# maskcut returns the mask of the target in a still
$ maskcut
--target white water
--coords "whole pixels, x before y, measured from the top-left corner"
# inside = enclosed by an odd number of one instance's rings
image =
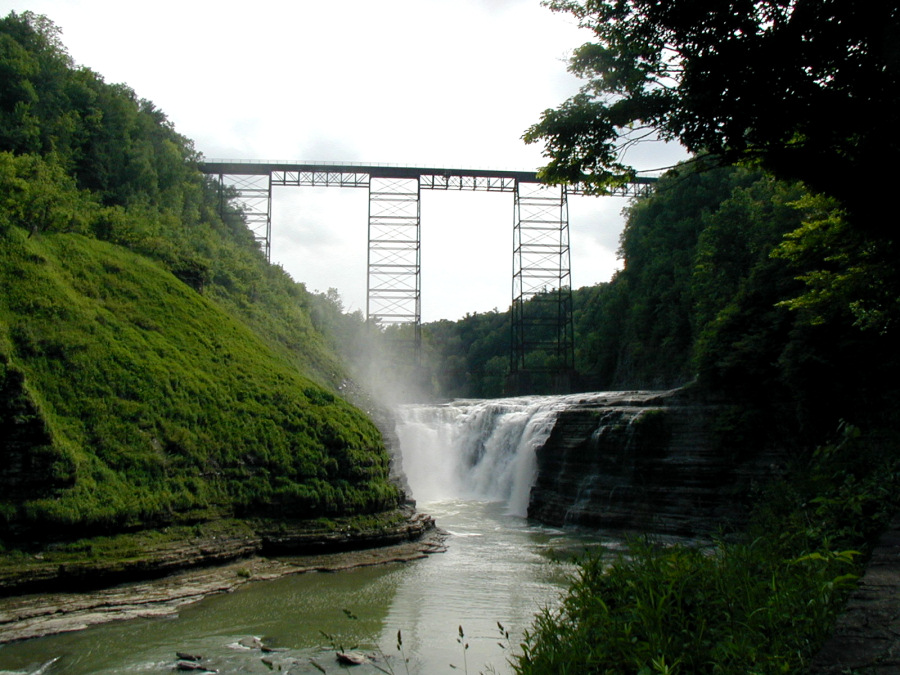
[[[404,468],[414,498],[421,503],[453,499],[502,502],[509,515],[525,517],[531,488],[536,477],[536,451],[548,438],[559,411],[575,401],[584,400],[584,395],[576,396],[540,396],[485,400],[460,400],[441,405],[407,405],[399,408],[397,430],[400,440]]]

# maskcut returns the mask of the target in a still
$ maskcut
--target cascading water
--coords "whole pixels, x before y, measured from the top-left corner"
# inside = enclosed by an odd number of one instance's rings
[[[405,405],[398,410],[397,429],[404,469],[414,498],[421,503],[454,499],[504,502],[509,515],[526,516],[530,491],[536,477],[535,452],[549,437],[559,411],[575,402],[583,400],[584,396],[533,396],[490,400],[461,400],[439,405]]]
[[[264,583],[245,585],[236,592],[218,595],[180,610],[178,619],[120,621],[77,632],[6,645],[0,651],[0,671],[32,673],[53,659],[53,668],[74,675],[105,675],[172,670],[176,650],[204,655],[204,664],[224,675],[266,672],[259,650],[234,649],[244,637],[259,636],[276,648],[274,668],[294,672],[331,672],[337,667],[333,650],[321,636],[330,635],[369,653],[388,653],[394,661],[355,667],[361,675],[379,672],[450,672],[451,666],[472,672],[510,672],[507,650],[498,646],[498,623],[510,631],[509,644],[517,645],[541,608],[553,607],[569,581],[566,566],[546,564],[561,552],[581,552],[587,547],[620,548],[608,535],[601,542],[588,534],[524,520],[536,471],[536,454],[564,418],[560,412],[583,403],[604,405],[604,395],[585,394],[566,397],[533,397],[480,401],[458,401],[443,405],[409,405],[397,410],[397,427],[403,463],[412,494],[448,535],[446,552],[408,564],[367,567],[327,575],[299,574]],[[407,666],[393,649],[402,630],[403,650],[412,660]],[[466,639],[464,649],[458,639],[464,626]],[[349,621],[344,609],[352,611],[355,619]]]
[[[750,462],[734,463],[706,438],[716,408],[679,401],[674,392],[610,392],[567,396],[458,401],[442,405],[407,405],[396,411],[402,463],[413,495],[448,535],[446,552],[408,564],[367,567],[328,575],[300,574],[242,588],[181,609],[178,619],[120,621],[77,632],[3,645],[0,651],[0,671],[39,673],[43,667],[73,675],[114,675],[172,670],[176,650],[204,655],[205,663],[224,675],[266,672],[259,650],[235,650],[232,646],[248,636],[264,636],[266,644],[276,645],[277,669],[312,673],[336,668],[333,649],[321,640],[324,633],[370,652],[391,653],[393,662],[354,667],[355,672],[450,672],[453,667],[481,672],[509,673],[508,652],[497,645],[497,623],[511,630],[510,644],[516,645],[542,608],[552,608],[569,582],[566,567],[546,563],[586,549],[623,549],[608,532],[598,539],[590,531],[557,527],[573,525],[680,535],[707,531],[734,503],[739,479],[750,485],[768,478],[778,455],[761,454]],[[409,664],[400,661],[392,647],[401,633]],[[458,638],[464,626],[465,648]]]

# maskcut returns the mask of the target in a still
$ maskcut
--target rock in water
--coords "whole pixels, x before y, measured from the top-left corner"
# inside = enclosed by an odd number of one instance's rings
[[[243,647],[249,649],[261,649],[263,645],[262,640],[258,637],[245,637],[238,641],[238,644]]]
[[[176,652],[177,659],[185,661],[191,661],[198,662],[202,660],[202,656],[188,653],[184,652]]]
[[[347,665],[362,665],[368,662],[368,658],[364,655],[358,652],[337,652],[337,659],[339,663]]]

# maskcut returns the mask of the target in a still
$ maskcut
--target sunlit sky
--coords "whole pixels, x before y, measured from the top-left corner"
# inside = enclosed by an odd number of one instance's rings
[[[525,145],[520,137],[546,108],[555,107],[578,90],[580,82],[565,70],[570,51],[591,38],[567,15],[555,14],[535,0],[259,0],[255,3],[200,0],[125,2],[121,0],[0,0],[1,13],[30,11],[48,16],[62,31],[62,40],[76,64],[98,71],[108,83],[124,83],[160,108],[207,159],[334,161],[453,168],[536,170],[542,163],[542,147]],[[509,307],[512,284],[513,198],[510,194],[422,191],[422,319],[426,321]],[[273,191],[272,259],[311,290],[338,289],[348,310],[365,309],[368,198],[362,189],[281,187]],[[623,198],[571,197],[569,205],[573,287],[607,281],[619,266],[615,253],[622,224]],[[639,148],[627,157],[639,170],[667,166],[684,157],[681,149],[657,144]]]

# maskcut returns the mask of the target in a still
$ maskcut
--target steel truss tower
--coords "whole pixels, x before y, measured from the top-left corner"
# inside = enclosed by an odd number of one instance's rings
[[[220,212],[224,212],[224,201],[227,196],[233,196],[234,200],[238,203],[248,228],[256,241],[264,252],[267,262],[271,262],[271,224],[272,176],[269,172],[263,175],[227,174],[218,174],[220,190]],[[229,182],[225,183],[227,175]]]
[[[417,361],[421,343],[421,324],[420,191],[418,178],[381,178],[372,176],[369,187],[367,319],[378,324],[410,325],[410,334],[400,339],[411,344]]]
[[[567,188],[563,186],[545,186],[540,184],[519,182],[516,189],[513,240],[513,277],[510,368],[511,389],[525,390],[529,384],[525,380],[529,373],[552,373],[555,377],[554,387],[561,390],[568,389],[574,370],[574,329],[572,303]]]

